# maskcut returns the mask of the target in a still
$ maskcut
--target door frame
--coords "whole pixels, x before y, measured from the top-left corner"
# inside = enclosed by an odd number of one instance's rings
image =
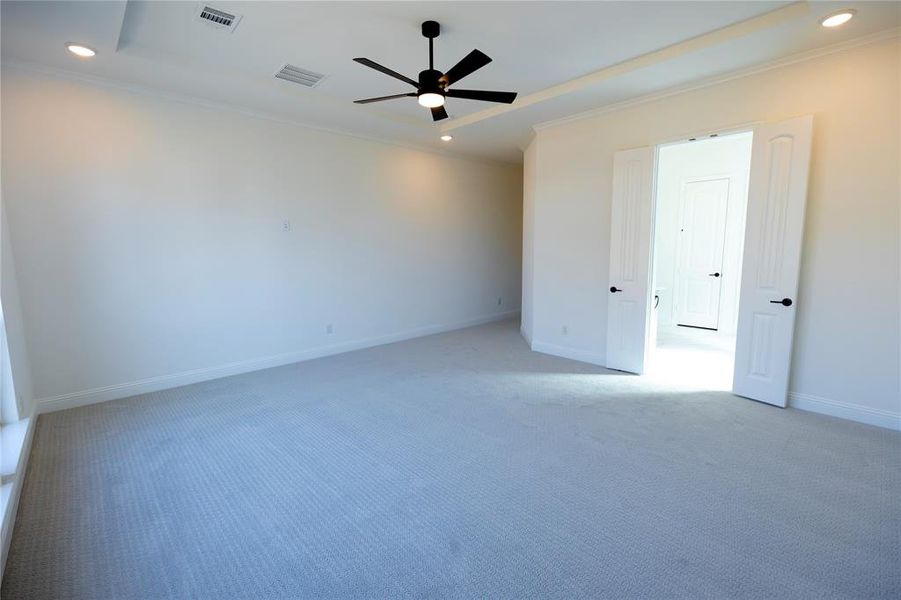
[[[649,313],[646,322],[650,324],[646,330],[645,341],[647,350],[646,357],[655,351],[656,345],[656,316],[653,305],[653,300],[656,288],[656,271],[654,267],[656,260],[656,234],[658,203],[658,194],[657,183],[659,171],[660,150],[664,147],[689,143],[700,140],[754,132],[754,128],[766,121],[760,120],[745,123],[724,128],[708,130],[702,134],[690,135],[669,138],[654,144],[654,154],[652,175],[651,229],[652,233],[649,256],[649,264],[650,280],[648,290],[648,309]],[[743,236],[742,243],[742,256],[744,253],[746,240]],[[741,301],[740,293],[736,305],[736,310]]]

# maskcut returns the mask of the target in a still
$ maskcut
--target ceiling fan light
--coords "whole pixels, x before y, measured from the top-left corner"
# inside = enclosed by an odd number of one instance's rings
[[[443,106],[445,103],[445,97],[441,94],[430,92],[423,93],[418,96],[418,102],[421,106],[429,108],[435,108]]]

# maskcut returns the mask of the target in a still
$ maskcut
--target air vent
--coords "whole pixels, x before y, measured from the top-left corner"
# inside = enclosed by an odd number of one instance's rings
[[[241,16],[225,12],[200,3],[198,6],[195,18],[203,23],[218,29],[226,30],[232,33],[241,19]]]
[[[315,86],[323,79],[324,75],[317,73],[288,64],[285,64],[275,75],[276,78],[299,84],[311,88]]]

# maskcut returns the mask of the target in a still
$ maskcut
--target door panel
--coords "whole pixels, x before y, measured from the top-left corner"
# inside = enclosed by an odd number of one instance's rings
[[[748,202],[748,209],[739,311],[738,330],[733,390],[736,394],[782,407],[786,405],[795,316],[799,306],[797,296],[812,133],[812,115],[760,126],[754,132]]]
[[[683,183],[681,194],[681,222],[679,242],[677,253],[676,294],[676,323],[682,325],[717,329],[722,285],[722,268],[724,255],[726,219],[731,177],[718,177],[690,180]]]
[[[637,373],[644,373],[649,348],[648,339],[650,314],[649,307],[652,192],[654,149],[649,147],[617,152],[614,157],[611,226],[610,274],[608,297],[607,368]]]

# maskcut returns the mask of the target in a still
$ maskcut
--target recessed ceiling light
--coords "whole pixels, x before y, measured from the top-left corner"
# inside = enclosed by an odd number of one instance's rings
[[[854,9],[846,9],[830,15],[826,17],[821,21],[821,25],[828,28],[837,27],[847,22],[853,18],[856,12]]]
[[[441,140],[445,142],[449,142],[449,141],[453,140],[453,136],[446,134],[440,137]]]
[[[81,58],[88,58],[92,57],[96,55],[96,51],[89,47],[80,44],[72,43],[67,43],[66,46],[69,52]]]

